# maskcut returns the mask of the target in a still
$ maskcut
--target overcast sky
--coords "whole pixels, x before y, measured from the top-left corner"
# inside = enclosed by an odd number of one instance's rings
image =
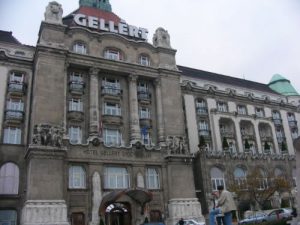
[[[171,46],[177,50],[177,64],[180,65],[250,80],[265,83],[269,82],[273,74],[278,73],[289,79],[299,93],[300,91],[300,0],[110,0],[113,12],[123,19],[129,24],[149,29],[148,41],[152,43],[152,35],[158,27],[162,27],[169,31],[171,39]],[[36,45],[40,23],[44,18],[45,8],[49,1],[45,0],[0,0],[0,29],[13,32],[14,36],[23,44]],[[80,0],[56,0],[63,6],[64,16],[78,8]]]

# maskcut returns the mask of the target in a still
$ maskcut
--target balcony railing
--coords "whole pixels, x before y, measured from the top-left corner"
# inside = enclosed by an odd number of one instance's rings
[[[273,122],[275,126],[279,126],[282,125],[282,119],[276,118],[275,120],[273,117]]]
[[[232,131],[224,130],[220,130],[221,136],[223,137],[230,138],[234,138],[234,132]]]
[[[206,137],[206,138],[211,136],[211,131],[208,129],[199,128],[198,133],[199,131],[199,136],[201,136]]]
[[[297,127],[297,121],[295,120],[289,120],[288,122],[290,127],[292,128]]]
[[[22,82],[14,81],[10,81],[8,84],[8,92],[17,94],[21,95],[19,94],[24,94],[26,93],[26,89],[27,87],[26,83]]]
[[[9,109],[5,111],[5,119],[6,121],[15,122],[22,122],[24,118],[24,113],[25,115],[24,111],[16,110],[11,110]]]
[[[197,107],[196,110],[197,115],[208,115],[208,108],[206,107]]]
[[[241,132],[241,134],[243,139],[254,140],[255,139],[255,135],[253,133],[249,133]]]
[[[151,99],[151,93],[147,91],[138,91],[137,94],[138,100],[146,101],[150,101]]]
[[[106,94],[111,95],[118,96],[122,94],[122,90],[119,88],[108,86],[102,86],[102,94]]]
[[[69,84],[69,88],[71,93],[83,94],[84,93],[85,83],[82,81],[70,81]]]

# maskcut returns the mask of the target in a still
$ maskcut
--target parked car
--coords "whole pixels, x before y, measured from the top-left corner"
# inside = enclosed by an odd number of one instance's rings
[[[198,222],[192,219],[184,219],[184,225],[205,225],[205,222]],[[179,225],[178,221],[176,224],[177,225]]]
[[[275,209],[268,213],[268,214],[263,221],[273,221],[280,220],[285,219],[283,220],[288,220],[292,218],[292,209],[286,208],[281,208],[279,209]]]
[[[267,216],[267,214],[263,212],[255,212],[255,213],[247,217],[242,220],[241,219],[238,223],[239,225],[252,224],[260,223],[265,220],[265,219]]]
[[[239,225],[251,224],[255,224],[263,222],[266,222],[280,220],[288,220],[292,218],[292,209],[286,208],[279,208],[281,209],[276,209],[265,211],[256,212],[256,213],[251,215],[244,219],[239,221]]]

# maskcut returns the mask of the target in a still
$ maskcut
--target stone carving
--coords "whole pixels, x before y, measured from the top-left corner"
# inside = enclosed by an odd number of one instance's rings
[[[49,23],[62,24],[62,18],[63,10],[60,4],[55,1],[51,1],[53,2],[49,2],[48,7],[47,5],[46,10],[44,14],[45,20],[45,21]]]
[[[153,36],[153,45],[156,47],[171,48],[170,41],[170,34],[169,36],[168,31],[160,27],[161,28],[156,29],[155,34]]]
[[[38,145],[50,146],[57,147],[62,147],[62,141],[64,133],[64,129],[62,127],[58,126],[52,126],[48,124],[39,124],[34,126],[34,132],[33,136],[32,143]]]
[[[168,136],[166,142],[167,149],[168,149],[171,154],[187,154],[187,146],[185,138],[180,136]]]

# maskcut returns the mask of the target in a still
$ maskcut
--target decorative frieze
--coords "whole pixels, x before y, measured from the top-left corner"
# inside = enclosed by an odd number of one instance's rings
[[[67,219],[67,208],[66,204],[64,200],[29,200],[25,202],[25,205],[22,211],[21,225],[43,225],[47,224],[56,225],[69,225],[69,223]]]
[[[47,124],[38,124],[34,126],[34,128],[32,142],[33,145],[39,145],[57,147],[62,147],[63,143],[64,142],[62,142],[65,131],[64,130],[61,126],[54,126]]]

